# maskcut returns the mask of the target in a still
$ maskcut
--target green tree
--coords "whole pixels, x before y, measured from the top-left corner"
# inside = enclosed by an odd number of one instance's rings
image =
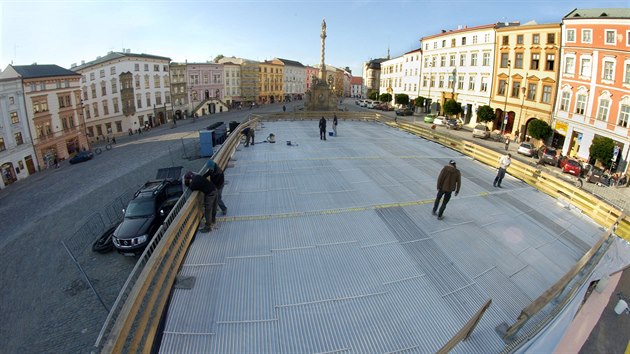
[[[398,104],[405,105],[409,105],[410,102],[409,97],[407,94],[396,94],[395,97],[395,103]]]
[[[454,100],[450,99],[445,102],[445,103],[443,107],[444,113],[448,116],[452,116],[462,112],[462,109],[460,104]]]
[[[378,100],[378,92],[374,91],[372,92],[368,95],[368,98],[371,100]]]
[[[539,119],[533,119],[528,125],[527,133],[532,137],[536,139],[543,140],[547,140],[553,133],[552,129],[547,122]]]
[[[216,56],[213,61],[216,63],[218,63],[219,60],[225,57],[223,56],[225,55],[220,54]]]
[[[414,105],[417,107],[424,107],[425,98],[420,96],[414,99]]]
[[[597,136],[593,138],[591,145],[589,149],[590,157],[589,157],[592,162],[598,160],[607,168],[611,167],[615,144],[613,140],[607,137]]]
[[[478,108],[477,113],[477,120],[478,122],[482,122],[484,123],[493,121],[495,118],[495,110],[491,107],[487,105],[483,105]]]
[[[381,102],[391,102],[392,98],[392,95],[388,93],[384,93],[380,95],[378,99]]]

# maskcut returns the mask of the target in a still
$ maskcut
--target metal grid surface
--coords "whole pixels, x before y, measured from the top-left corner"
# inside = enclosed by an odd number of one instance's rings
[[[222,194],[230,214],[219,218],[218,227],[209,234],[197,234],[179,276],[195,279],[191,289],[177,288],[173,292],[159,351],[163,353],[199,352],[210,353],[322,353],[326,352],[373,353],[435,352],[457,332],[488,298],[494,301],[469,339],[457,345],[456,352],[499,352],[505,345],[494,328],[502,322],[513,322],[522,309],[562,276],[595,241],[601,230],[592,222],[508,175],[501,189],[491,188],[495,170],[439,145],[377,123],[340,121],[339,136],[320,141],[316,121],[264,122],[255,135],[260,139],[274,132],[277,144],[261,143],[237,151],[226,173],[227,183]],[[451,199],[442,222],[431,215],[437,174],[450,159],[456,160],[464,181],[460,195]]]

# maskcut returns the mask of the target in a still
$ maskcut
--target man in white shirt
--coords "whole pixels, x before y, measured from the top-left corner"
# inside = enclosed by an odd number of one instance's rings
[[[497,175],[494,180],[493,185],[495,187],[502,188],[501,183],[505,175],[506,171],[506,170],[511,163],[511,154],[509,153],[506,155],[502,156],[499,160],[499,166]]]

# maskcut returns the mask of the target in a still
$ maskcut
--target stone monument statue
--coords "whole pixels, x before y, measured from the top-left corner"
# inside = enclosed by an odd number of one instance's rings
[[[330,111],[337,110],[337,98],[329,85],[333,85],[333,81],[328,79],[325,64],[325,40],[327,36],[326,31],[326,24],[325,19],[322,22],[321,35],[320,33],[321,43],[321,51],[320,74],[318,80],[313,77],[310,91],[306,93],[305,109],[308,111]]]

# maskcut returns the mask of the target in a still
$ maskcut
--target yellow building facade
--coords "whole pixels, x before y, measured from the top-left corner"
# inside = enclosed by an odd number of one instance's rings
[[[560,64],[561,27],[559,23],[545,24],[537,24],[533,23],[516,26],[509,26],[496,29],[495,67],[490,105],[495,109],[496,114],[493,129],[499,130],[513,138],[518,135],[520,140],[528,139],[527,130],[529,122],[535,119],[539,119],[551,124],[552,114],[554,109]]]
[[[284,89],[283,85],[284,79],[283,77],[284,73],[284,65],[281,60],[273,59],[275,60],[261,62],[259,68],[259,97],[258,101],[263,104],[268,103],[272,103],[283,102],[284,96]]]

